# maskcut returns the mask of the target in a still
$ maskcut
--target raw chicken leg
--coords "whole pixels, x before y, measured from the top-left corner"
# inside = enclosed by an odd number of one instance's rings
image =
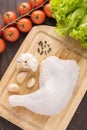
[[[62,111],[69,101],[73,93],[74,89],[75,88],[79,73],[79,67],[75,61],[73,60],[62,60],[54,56],[50,56],[45,60],[44,61],[41,66],[40,71],[39,83],[40,89],[30,94],[22,95],[14,95],[9,97],[9,102],[12,107],[18,106],[22,106],[27,108],[32,111],[39,114],[46,115],[54,115]]]

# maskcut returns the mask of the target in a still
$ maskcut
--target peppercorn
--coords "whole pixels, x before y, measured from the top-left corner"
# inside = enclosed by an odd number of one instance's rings
[[[37,51],[38,49],[38,53],[40,53],[40,49],[38,47]]]
[[[50,44],[49,43],[48,45],[46,40],[44,41],[40,41],[38,42],[39,48],[37,50],[40,55],[44,54],[47,55],[51,50]]]

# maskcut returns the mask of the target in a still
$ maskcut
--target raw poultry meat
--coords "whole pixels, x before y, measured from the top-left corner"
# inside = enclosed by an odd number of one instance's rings
[[[36,91],[30,94],[22,95],[13,95],[9,97],[9,104],[13,107],[18,106],[22,106],[36,113],[44,115],[54,115],[62,111],[65,107],[69,101],[73,93],[77,83],[77,81],[79,74],[80,69],[76,62],[73,60],[64,60],[60,59],[55,56],[51,56],[47,58],[42,62],[40,70],[39,82],[39,86],[40,88]]]

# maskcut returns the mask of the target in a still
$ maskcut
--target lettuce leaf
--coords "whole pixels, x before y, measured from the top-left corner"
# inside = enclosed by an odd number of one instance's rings
[[[78,28],[72,30],[69,35],[74,38],[81,41],[81,45],[83,48],[87,48],[87,16],[86,14],[80,23],[78,27]]]
[[[87,48],[87,14],[86,16],[87,12],[87,0],[52,0],[50,1],[51,9],[52,13],[54,18],[55,18],[57,22],[56,29],[55,29],[58,34],[62,36],[64,36],[68,35],[72,37],[81,41],[81,43],[82,47]]]

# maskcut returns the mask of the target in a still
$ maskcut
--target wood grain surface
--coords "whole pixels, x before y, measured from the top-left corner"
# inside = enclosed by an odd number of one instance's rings
[[[80,55],[79,55],[77,51],[75,52],[74,48],[78,47],[77,48],[79,49],[79,43],[78,44],[78,46],[75,45],[77,45],[77,41],[74,40],[70,38],[67,40],[58,36],[54,31],[54,27],[48,26],[46,26],[42,25],[44,26],[39,26],[33,27],[31,31],[30,31],[25,39],[22,44],[17,53],[13,59],[5,74],[4,75],[1,80],[0,96],[0,105],[1,109],[0,112],[1,116],[5,118],[18,126],[26,130],[28,129],[35,130],[60,130],[65,130],[77,108],[83,97],[86,91],[87,83],[87,72],[86,74],[87,68],[87,62],[86,58],[82,57],[83,53],[81,50],[79,51]],[[63,111],[60,113],[54,116],[44,116],[36,114],[26,109],[21,107],[14,109],[11,108],[8,103],[8,98],[10,95],[7,90],[7,86],[12,83],[17,83],[16,76],[17,78],[17,75],[20,71],[16,69],[16,62],[17,58],[23,53],[30,53],[34,55],[35,55],[38,60],[39,64],[41,64],[41,61],[48,57],[52,55],[54,55],[61,58],[62,59],[72,59],[76,61],[79,64],[80,68],[80,73],[78,81],[78,87],[74,92],[72,97],[70,101]],[[21,89],[20,94],[26,94],[31,93],[38,89],[39,87],[38,83],[39,75],[39,69],[34,73],[29,73],[25,80],[25,81],[21,86],[20,84]],[[38,44],[41,40],[44,44],[45,40],[50,47],[51,47],[51,51],[47,54],[43,53],[42,55],[39,54],[37,50],[39,46]],[[33,89],[30,90],[26,88],[26,85],[28,80],[31,76],[35,77],[36,81],[36,83]],[[71,42],[72,46],[68,46]]]
[[[11,61],[15,55],[18,49],[23,41],[27,34],[23,34],[21,33],[19,40],[15,43],[10,43],[6,41],[7,47],[6,46],[6,51],[2,54],[0,56],[0,78],[2,78],[2,76],[3,76]],[[71,121],[67,129],[68,130],[87,130],[87,124],[86,126],[87,118],[87,107],[86,102],[87,98],[87,94],[86,94],[83,99],[83,100],[80,105],[74,116]],[[9,2],[9,0],[0,0],[0,23],[2,23],[2,15],[5,11],[10,10],[16,11],[17,13],[17,6],[20,2],[25,1],[29,1],[27,0],[14,0]],[[20,128],[18,128],[12,124],[2,118],[0,118],[0,130],[20,130]],[[47,25],[51,25],[54,26],[55,24],[55,20],[51,19],[51,20],[47,18],[46,22],[43,24]]]

